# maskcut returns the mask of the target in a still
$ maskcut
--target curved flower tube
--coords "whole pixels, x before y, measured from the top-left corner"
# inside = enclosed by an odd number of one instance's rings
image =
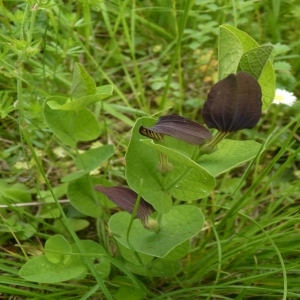
[[[195,145],[204,143],[205,139],[212,138],[212,135],[208,129],[202,125],[183,117],[176,115],[169,115],[160,117],[155,125],[149,128],[141,126],[139,130],[140,134],[141,134],[155,140],[163,140],[163,135],[167,135],[181,140],[190,144],[194,144]]]
[[[94,190],[102,193],[113,202],[118,206],[124,210],[132,214],[138,195],[130,189],[126,187],[106,187],[99,185],[95,185]],[[148,218],[148,216],[154,212],[152,205],[147,202],[141,197],[137,212],[136,217],[143,220]]]

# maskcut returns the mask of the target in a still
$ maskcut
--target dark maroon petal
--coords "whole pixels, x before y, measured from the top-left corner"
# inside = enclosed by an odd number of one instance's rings
[[[113,202],[121,208],[125,210],[130,213],[132,213],[138,196],[135,192],[128,188],[124,187],[104,187],[100,185],[97,185],[93,188],[97,191],[102,193]],[[140,201],[136,216],[141,219],[143,219],[150,215],[154,210],[152,206],[142,198],[141,197]]]
[[[204,105],[202,114],[204,121],[209,128],[215,128],[222,132],[233,132],[247,128],[253,128],[258,122],[261,116],[262,100],[262,94],[260,86],[256,79],[246,72],[240,72],[236,74],[231,74],[227,77],[214,85],[208,95],[208,98]]]
[[[140,128],[140,134],[142,130],[145,132],[145,129],[150,131],[148,137],[151,137],[151,131],[153,136],[155,134],[161,134],[168,135],[173,137],[184,141],[191,144],[202,144],[205,139],[212,138],[212,136],[209,130],[203,126],[195,122],[183,117],[176,115],[168,115],[159,118],[159,119],[155,125],[149,128],[143,127]]]

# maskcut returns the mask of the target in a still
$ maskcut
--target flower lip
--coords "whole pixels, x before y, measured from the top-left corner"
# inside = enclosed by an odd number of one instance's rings
[[[153,139],[162,139],[162,135],[167,135],[184,141],[190,144],[194,144],[195,145],[204,143],[204,140],[207,139],[212,138],[212,135],[208,129],[202,125],[198,123],[177,115],[168,115],[166,116],[160,117],[155,125],[149,128],[141,126],[139,130],[140,134],[147,136]]]
[[[100,185],[96,185],[93,190],[95,190],[102,193],[113,202],[121,208],[126,211],[132,214],[138,195],[133,191],[130,189],[126,187],[105,187]],[[138,209],[136,215],[136,217],[142,219],[146,219],[150,214],[154,212],[154,210],[151,204],[147,202],[142,198],[141,197]]]
[[[275,96],[273,103],[276,104],[284,104],[290,106],[291,106],[295,103],[296,99],[296,98],[292,92],[289,92],[285,90],[281,89],[276,89]]]
[[[255,78],[246,72],[240,72],[236,74],[231,74],[214,85],[208,95],[208,98],[204,105],[202,113],[204,121],[209,128],[215,128],[222,132],[233,132],[247,128],[251,129],[257,124],[261,116],[262,100],[261,101],[262,96],[261,87]]]

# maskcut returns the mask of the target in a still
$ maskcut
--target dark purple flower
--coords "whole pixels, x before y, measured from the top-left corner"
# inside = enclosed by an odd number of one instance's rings
[[[209,130],[203,126],[195,122],[183,117],[176,115],[168,115],[166,116],[160,117],[156,124],[152,127],[148,128],[141,126],[139,130],[140,134],[151,138],[155,140],[162,140],[164,135],[172,136],[173,137],[195,145],[204,143],[205,139],[213,138]]]
[[[262,95],[261,88],[257,80],[249,74],[245,72],[240,72],[236,74],[231,74],[227,77],[214,85],[208,95],[208,98],[204,105],[202,114],[204,121],[209,128],[215,128],[222,132],[233,132],[247,128],[251,129],[257,124],[261,116],[262,100],[261,101]]]
[[[126,187],[104,187],[100,185],[96,185],[93,190],[95,190],[102,193],[113,202],[121,208],[132,214],[138,195],[133,191],[130,189]],[[149,215],[154,212],[152,205],[147,202],[142,198],[141,197],[138,209],[136,215],[137,218],[144,219],[148,218]]]

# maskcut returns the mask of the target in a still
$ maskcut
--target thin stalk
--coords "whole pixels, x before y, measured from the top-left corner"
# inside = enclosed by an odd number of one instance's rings
[[[179,175],[178,175],[176,179],[167,186],[165,187],[164,191],[167,192],[171,190],[176,184],[190,172],[193,167],[191,166],[187,166],[189,167],[186,167],[184,171]]]
[[[180,29],[177,41],[172,59],[170,68],[169,69],[168,75],[165,87],[163,93],[161,102],[159,108],[159,110],[163,110],[166,102],[167,94],[168,93],[172,77],[172,75],[174,71],[175,64],[179,53],[182,39],[183,35],[184,29],[186,25],[190,9],[193,3],[193,0],[187,0],[186,3],[183,16],[182,25]]]
[[[131,244],[129,240],[129,237],[132,225],[136,215],[139,205],[140,205],[141,195],[143,184],[143,179],[141,179],[140,184],[139,191],[134,207],[129,224],[127,229],[126,238],[127,243],[135,256],[141,265],[144,265],[140,257],[137,252]]]

